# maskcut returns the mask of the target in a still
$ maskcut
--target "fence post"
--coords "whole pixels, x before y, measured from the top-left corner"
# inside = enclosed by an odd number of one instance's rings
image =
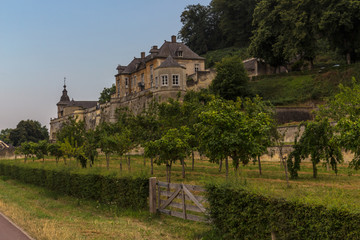
[[[157,183],[156,177],[151,177],[149,180],[149,207],[150,213],[155,214],[157,212],[156,203],[156,181]]]

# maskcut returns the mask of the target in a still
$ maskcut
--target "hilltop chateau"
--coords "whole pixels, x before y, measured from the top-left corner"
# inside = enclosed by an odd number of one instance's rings
[[[185,92],[190,89],[198,89],[207,87],[215,76],[214,70],[205,70],[205,59],[194,52],[184,44],[176,41],[176,36],[172,36],[170,41],[165,41],[161,47],[153,46],[147,55],[142,51],[139,58],[135,58],[126,66],[118,65],[116,69],[118,73],[115,75],[116,93],[111,96],[111,101],[104,104],[100,104],[96,101],[78,101],[70,100],[67,91],[65,83],[61,98],[57,105],[57,118],[50,120],[50,141],[56,141],[56,133],[61,127],[64,122],[70,117],[74,117],[79,120],[83,120],[87,129],[93,129],[102,121],[115,122],[115,109],[126,106],[136,114],[148,105],[148,103],[155,97],[161,101],[165,101],[169,98],[175,98],[179,92]]]

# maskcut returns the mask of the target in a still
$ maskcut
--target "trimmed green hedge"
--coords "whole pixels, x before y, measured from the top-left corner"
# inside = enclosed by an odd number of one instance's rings
[[[24,166],[0,163],[0,175],[6,176],[24,183],[32,184],[46,188],[59,193],[68,195],[79,198],[95,200],[105,204],[115,205],[121,208],[143,209],[147,207],[148,189],[148,178],[133,178],[129,177],[119,178],[94,174],[78,174],[63,170],[60,171],[35,168]]]
[[[301,203],[287,201],[280,199],[271,198],[252,193],[243,189],[236,189],[226,186],[211,184],[207,186],[207,195],[210,206],[210,216],[217,231],[222,235],[224,239],[271,239],[271,232],[275,233],[277,239],[345,239],[360,239],[360,214],[352,213],[344,210],[334,209],[328,209],[324,206],[318,206],[308,205]]]

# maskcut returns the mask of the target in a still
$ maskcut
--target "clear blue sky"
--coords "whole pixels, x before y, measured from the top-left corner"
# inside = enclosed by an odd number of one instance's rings
[[[0,0],[0,119],[0,129],[15,128],[19,121],[29,119],[36,120],[49,127],[50,118],[56,117],[56,104],[60,99],[63,83],[63,77],[67,78],[68,95],[76,100],[97,100],[104,87],[110,87],[115,81],[116,68],[118,64],[127,65],[135,56],[139,57],[141,51],[148,52],[153,44],[161,46],[164,40],[170,40],[170,35],[177,35],[181,27],[180,16],[186,6],[192,4],[208,5],[211,0],[135,0],[129,1],[117,0]]]

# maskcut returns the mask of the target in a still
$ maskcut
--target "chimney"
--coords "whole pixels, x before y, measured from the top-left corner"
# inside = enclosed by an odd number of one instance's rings
[[[152,48],[152,50],[157,50],[158,48],[157,44],[156,46],[155,44]]]
[[[174,35],[171,36],[171,41],[172,43],[176,43],[176,36]]]
[[[145,52],[141,52],[141,59],[144,59],[145,57]]]

